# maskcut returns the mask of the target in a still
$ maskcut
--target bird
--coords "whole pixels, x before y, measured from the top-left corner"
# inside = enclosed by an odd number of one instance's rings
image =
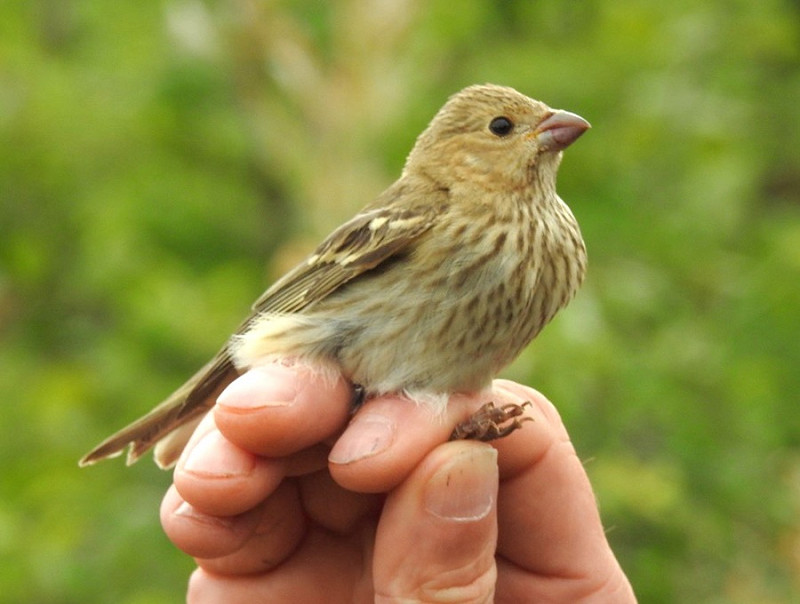
[[[397,392],[441,415],[452,393],[480,391],[517,356],[578,290],[586,271],[586,249],[576,217],[556,192],[557,174],[564,150],[590,128],[589,122],[574,113],[554,109],[505,85],[472,85],[450,96],[415,142],[398,179],[358,213],[327,236],[315,250],[264,292],[236,331],[211,360],[155,409],[102,442],[79,461],[82,467],[127,451],[130,465],[155,445],[155,462],[164,469],[174,465],[196,424],[213,406],[216,392],[249,368],[283,359],[296,359],[340,372],[367,398]],[[499,429],[496,420],[519,417],[520,409],[495,408],[491,403],[478,415],[477,427],[457,428],[453,436],[487,439],[502,436],[520,425]]]

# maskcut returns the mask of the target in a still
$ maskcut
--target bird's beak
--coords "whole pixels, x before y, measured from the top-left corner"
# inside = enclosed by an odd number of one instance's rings
[[[561,151],[570,145],[582,135],[590,126],[589,122],[576,114],[565,111],[557,110],[540,122],[534,131],[533,135],[542,149],[554,151]]]

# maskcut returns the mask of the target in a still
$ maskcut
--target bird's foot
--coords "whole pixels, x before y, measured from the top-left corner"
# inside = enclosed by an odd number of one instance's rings
[[[531,406],[530,401],[520,404],[507,404],[500,407],[495,406],[492,401],[484,405],[467,419],[456,426],[450,436],[450,440],[477,440],[485,442],[505,437],[521,427],[523,421],[532,421],[531,417],[523,416],[525,407]]]

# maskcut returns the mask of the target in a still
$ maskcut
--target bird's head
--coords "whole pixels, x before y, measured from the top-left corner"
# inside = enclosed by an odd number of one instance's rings
[[[405,172],[422,172],[447,188],[465,183],[489,190],[505,190],[525,188],[537,182],[553,188],[562,151],[586,131],[590,126],[586,120],[570,112],[555,110],[508,87],[493,85],[475,85],[462,90],[451,97],[419,137],[407,160]]]

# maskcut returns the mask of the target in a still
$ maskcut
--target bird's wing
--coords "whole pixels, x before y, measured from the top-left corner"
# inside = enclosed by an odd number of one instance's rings
[[[240,326],[239,333],[243,332],[254,318],[262,313],[286,313],[297,312],[330,294],[346,283],[390,258],[406,251],[435,223],[437,216],[446,211],[448,196],[444,190],[432,190],[423,186],[411,187],[396,183],[371,205],[335,231],[303,262],[267,290],[253,306],[253,314]],[[215,401],[214,391],[237,376],[227,345],[202,369],[164,402],[144,417],[105,440],[81,460],[80,465],[90,465],[104,458],[114,456],[132,443],[127,462],[132,463],[157,442],[189,421],[199,420]],[[162,450],[157,450],[157,461],[163,469],[174,464],[191,431],[181,430],[178,439]]]
[[[424,195],[390,189],[386,193],[389,199],[380,199],[330,234],[307,259],[270,287],[252,306],[253,316],[265,313],[276,314],[297,312],[324,298],[359,275],[376,267],[388,259],[404,252],[435,223],[436,219],[447,208],[447,192],[442,190],[427,191]],[[424,198],[424,203],[408,203],[409,198],[416,199]]]

